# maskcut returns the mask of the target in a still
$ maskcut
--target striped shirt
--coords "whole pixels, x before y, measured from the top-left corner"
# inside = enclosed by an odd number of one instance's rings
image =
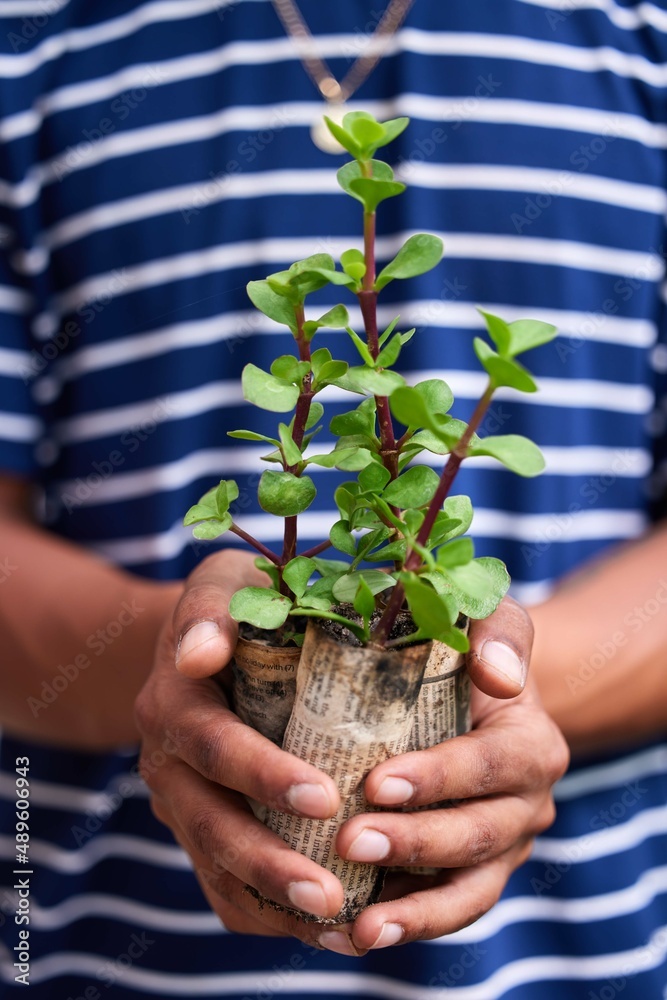
[[[0,466],[43,485],[43,521],[51,530],[152,579],[182,578],[209,550],[181,526],[184,510],[222,476],[238,479],[244,528],[275,544],[280,525],[257,509],[254,494],[260,449],[231,441],[225,432],[238,426],[273,434],[273,416],[247,408],[240,391],[241,368],[292,351],[290,336],[248,306],[245,283],[311,253],[359,246],[360,214],[336,187],[337,160],[313,147],[309,129],[324,109],[269,0],[0,0]],[[408,379],[445,376],[457,396],[457,415],[468,417],[484,383],[471,344],[482,327],[476,304],[511,319],[529,315],[556,324],[561,336],[531,356],[541,392],[531,397],[500,391],[482,430],[527,434],[541,444],[548,469],[538,480],[520,480],[483,458],[469,462],[456,486],[474,499],[477,550],[506,560],[519,599],[544,600],[557,580],[611,545],[640,535],[660,509],[666,479],[667,373],[664,278],[667,142],[667,6],[611,0],[418,0],[387,53],[349,105],[383,117],[410,114],[412,125],[388,151],[409,192],[380,211],[378,252],[383,261],[415,230],[442,234],[447,254],[439,269],[409,283],[394,282],[384,294],[380,318],[419,328],[400,360]],[[133,751],[98,756],[46,749],[5,738],[1,747],[0,997],[15,995],[13,774],[16,757],[31,757],[32,840],[31,995],[36,1000],[103,997],[346,997],[541,1000],[667,997],[667,743],[655,742],[603,759],[578,761],[557,788],[558,816],[490,914],[455,935],[350,960],[280,939],[246,938],[225,933],[201,896],[184,854],[150,812]],[[318,49],[340,79],[364,46],[380,15],[365,0],[301,1]],[[302,519],[301,542],[318,542],[331,522],[333,471],[313,473],[321,495]],[[581,661],[571,672],[583,681],[595,664]],[[334,334],[337,355],[349,357],[345,335]],[[638,627],[631,614],[620,626],[630,638]],[[317,295],[322,308],[337,301],[327,289]],[[330,414],[345,404],[331,391]]]

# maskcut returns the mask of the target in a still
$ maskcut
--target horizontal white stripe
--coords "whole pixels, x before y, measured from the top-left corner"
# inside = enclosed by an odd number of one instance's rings
[[[33,17],[46,15],[51,16],[65,8],[69,4],[70,0],[2,0],[0,7],[0,19],[12,17]]]
[[[71,897],[52,907],[44,907],[32,899],[30,909],[31,925],[39,931],[53,931],[83,919],[116,920],[148,929],[180,934],[222,934],[226,932],[216,914],[210,911],[190,912],[147,905],[134,900],[103,893],[88,893]]]
[[[477,507],[471,532],[472,536],[514,539],[535,544],[545,541],[551,543],[595,539],[617,540],[637,537],[646,529],[647,517],[639,511],[592,510],[582,511],[575,516],[564,514],[521,515]],[[176,558],[188,545],[196,544],[201,552],[209,547],[208,543],[197,542],[179,520],[170,529],[157,534],[95,542],[92,547],[111,560],[127,565]],[[239,526],[269,544],[282,541],[282,523],[268,515],[249,515],[236,518]],[[329,528],[340,517],[336,511],[306,512],[299,517],[302,539],[317,540],[328,537]],[[229,535],[225,537],[225,545],[237,545],[236,537]],[[552,538],[551,530],[555,524],[557,530]]]
[[[544,580],[536,582],[524,582],[513,580],[511,584],[509,593],[519,602],[528,607],[541,603],[550,597],[557,585],[557,581],[551,580]]]
[[[11,377],[29,377],[30,371],[30,362],[31,358],[29,352],[10,349],[8,348],[0,348],[0,374]]]
[[[100,471],[93,470],[90,480],[85,476],[59,483],[56,492],[72,506],[88,507],[140,497],[152,496],[165,491],[181,489],[202,478],[232,478],[245,474],[252,474],[263,468],[260,457],[270,450],[266,444],[262,447],[233,447],[201,450],[169,463],[144,469],[122,472],[124,457],[114,466],[108,464],[108,478],[100,480]],[[623,450],[591,447],[547,448],[542,449],[547,464],[546,473],[553,475],[588,475],[630,478],[643,477],[650,471],[652,464],[650,454],[640,449]],[[493,458],[480,458],[474,460],[474,468],[498,469],[498,464]],[[334,442],[318,439],[318,444],[312,448],[312,454],[332,450]],[[438,468],[442,467],[442,459],[435,456],[422,455],[419,462]],[[327,470],[313,468],[315,474],[326,474]]]
[[[90,870],[101,861],[110,858],[123,858],[134,861],[176,870],[188,870],[190,865],[187,855],[178,847],[160,843],[135,836],[118,834],[100,834],[87,841],[81,848],[74,850],[66,850],[42,840],[31,838],[30,845],[30,859],[35,867],[42,866],[64,874],[79,874]],[[16,852],[15,838],[0,835],[0,857],[13,860]]]
[[[610,788],[617,787],[622,790],[628,783],[642,780],[646,777],[667,772],[667,743],[628,756],[618,761],[596,765],[570,773],[560,780],[554,789],[554,798],[558,801],[566,801]]]
[[[502,900],[472,925],[440,939],[436,939],[431,943],[466,944],[487,940],[509,926],[536,921],[577,924],[609,920],[637,912],[651,904],[656,897],[667,892],[667,865],[643,872],[637,882],[626,888],[600,895],[581,898],[570,898],[522,896]]]
[[[396,176],[413,186],[441,189],[526,192],[569,197],[634,209],[662,215],[667,207],[667,193],[662,188],[604,177],[600,175],[567,170],[552,170],[528,167],[517,167],[498,164],[446,164],[415,162],[397,167]],[[521,205],[517,204],[516,212],[521,212]]]
[[[21,290],[6,286],[0,285],[0,311],[22,314],[28,313],[31,309],[33,305],[33,300],[31,295]]]
[[[126,14],[82,28],[73,29],[51,36],[27,52],[0,56],[0,77],[15,78],[26,75],[67,52],[86,50],[98,45],[124,38],[153,23],[186,19],[221,8],[225,0],[191,0],[185,5],[179,0],[154,0]]]
[[[82,414],[55,423],[52,432],[54,439],[64,444],[122,434],[145,421],[163,422],[189,417],[219,408],[244,404],[240,380],[226,380],[213,382],[166,396]],[[643,414],[650,411],[653,401],[653,392],[646,387],[578,379],[567,380],[538,378],[539,393],[522,395],[521,401],[533,405],[579,408],[583,406],[611,411]],[[446,378],[457,397],[476,399],[483,393],[487,379],[481,372],[411,372],[411,382],[427,378]],[[323,401],[348,400],[350,395],[341,389],[330,387],[322,395]],[[517,399],[515,390],[499,390],[494,398],[498,400]],[[29,418],[14,418],[21,421]]]
[[[488,34],[461,32],[425,32],[407,28],[402,31],[402,42],[406,48],[423,54],[465,56],[480,59],[489,58],[506,59],[585,72],[610,72],[623,77],[635,78],[654,86],[663,86],[667,81],[667,66],[651,62],[643,57],[626,53],[610,47],[575,46],[532,38],[498,34]]]
[[[145,289],[199,276],[243,267],[282,263],[303,258],[313,251],[313,241],[300,238],[284,238],[223,244],[201,250],[171,256],[92,276],[65,290],[52,299],[48,311],[36,318],[35,325],[43,334],[56,328],[58,316],[81,309],[88,303],[109,297],[116,298]],[[573,268],[636,278],[641,281],[658,281],[664,276],[664,263],[658,255],[566,240],[552,240],[534,237],[471,233],[434,233],[444,240],[448,259],[472,259],[516,262]],[[377,240],[377,253],[380,260],[390,259],[413,232],[404,232]],[[356,242],[355,237],[340,237],[329,241],[330,253],[339,253]]]
[[[555,27],[575,11],[591,9],[602,11],[607,15],[612,23],[618,27],[631,30],[641,29],[649,25],[663,31],[667,31],[667,11],[661,9],[650,3],[639,3],[634,6],[620,6],[612,0],[521,0],[521,2],[542,7],[554,12],[556,16],[554,23]]]
[[[103,343],[80,347],[71,355],[58,360],[54,366],[54,371],[61,382],[85,373],[134,362],[148,357],[163,356],[169,351],[237,339],[252,335],[284,332],[284,328],[255,310],[250,309],[170,325],[154,330],[126,336]],[[610,343],[637,348],[652,347],[658,334],[655,325],[649,320],[622,318],[605,314],[582,313],[563,310],[537,309],[530,307],[530,317],[556,325],[562,338],[570,342],[562,345],[565,360],[583,343],[589,341]],[[462,328],[483,332],[483,323],[474,303],[444,300],[425,300],[382,306],[378,311],[378,321],[384,326],[400,311],[402,327]],[[524,317],[527,310],[504,304],[485,303],[481,307],[510,321]],[[361,315],[359,309],[355,307],[348,310],[353,328],[361,328]],[[323,305],[318,313],[328,307]]]
[[[41,421],[34,417],[19,415],[0,411],[0,435],[2,439],[20,443],[27,443],[36,442],[42,432],[42,426]]]
[[[535,843],[531,857],[533,861],[558,862],[577,864],[595,860],[629,850],[651,838],[667,835],[667,804],[655,808],[647,809],[633,816],[625,822],[577,837],[565,838],[540,837]]]
[[[464,987],[429,988],[428,996],[436,1000],[497,1000],[522,985],[561,980],[568,982],[604,980],[620,976],[625,977],[659,967],[667,954],[667,927],[657,928],[648,944],[620,952],[587,956],[573,955],[532,957],[511,962],[481,982]],[[123,966],[123,986],[167,997],[182,994],[190,996],[221,996],[246,993],[275,992],[275,971],[230,973],[200,975],[190,973],[183,975],[152,970],[137,963],[131,966]],[[376,997],[382,1000],[424,1000],[424,988],[392,978],[363,972],[311,971],[298,970],[284,978],[284,987],[290,992],[312,996],[335,993],[355,997]],[[40,983],[57,976],[74,975],[94,978],[108,958],[103,955],[71,951],[57,953],[31,961],[31,983]],[[10,982],[14,971],[10,967],[3,974]]]
[[[78,787],[41,781],[30,777],[30,801],[35,807],[85,813],[103,814],[118,807],[121,788],[123,792],[122,798],[148,798],[148,792],[145,784],[141,779],[128,773],[117,777],[109,784],[105,791],[94,792]],[[0,772],[0,797],[10,801],[16,798],[16,787],[14,775]]]
[[[48,161],[35,165],[18,185],[0,184],[0,201],[14,207],[24,207],[38,199],[43,186],[72,173],[115,158],[211,138],[234,129],[244,131],[309,126],[322,115],[322,102],[288,102],[278,105],[259,107],[235,107],[210,114],[107,135],[94,144],[87,142],[62,152]],[[443,123],[462,120],[558,129],[626,139],[659,148],[667,147],[667,126],[653,123],[634,115],[563,105],[498,98],[465,103],[463,99],[443,98],[420,94],[405,94],[390,102],[364,102],[363,106],[349,101],[349,110],[368,110],[380,119],[404,114],[414,119]],[[424,155],[415,150],[413,159],[422,160]]]

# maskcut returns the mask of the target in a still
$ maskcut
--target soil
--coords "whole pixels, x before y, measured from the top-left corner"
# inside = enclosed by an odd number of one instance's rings
[[[292,638],[294,633],[305,633],[307,622],[307,618],[293,618],[288,633],[284,629],[270,630],[264,630],[245,622],[239,624],[239,634],[243,639],[261,642],[269,646],[277,647],[295,647],[299,645]]]

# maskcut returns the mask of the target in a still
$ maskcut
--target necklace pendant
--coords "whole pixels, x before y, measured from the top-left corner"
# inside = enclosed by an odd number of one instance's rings
[[[313,125],[311,129],[311,137],[315,145],[322,151],[334,155],[338,155],[345,152],[344,148],[334,137],[329,130],[322,116]],[[334,122],[342,126],[343,118],[347,113],[348,109],[345,103],[327,103],[325,114]]]

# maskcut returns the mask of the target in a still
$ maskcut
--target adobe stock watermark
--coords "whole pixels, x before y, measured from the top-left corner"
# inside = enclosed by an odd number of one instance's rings
[[[174,413],[175,408],[168,396],[158,400],[149,416],[133,425],[120,435],[120,447],[111,451],[104,459],[92,462],[92,471],[85,476],[77,478],[60,496],[60,503],[70,514],[76,509],[87,503],[95,493],[116,471],[124,466],[128,455],[137,451],[146,440],[154,434],[158,427]]]
[[[667,607],[667,579],[663,578],[658,583],[658,588],[654,596],[645,601],[642,605],[636,605],[622,620],[622,624],[626,628],[620,628],[605,640],[596,643],[595,651],[587,658],[579,660],[577,672],[566,674],[565,681],[571,694],[576,695],[578,691],[597,675],[616,655],[620,649],[626,646],[633,635],[638,633]]]
[[[614,454],[609,473],[590,477],[580,487],[577,494],[579,499],[571,502],[566,511],[554,514],[550,519],[548,526],[538,532],[538,540],[529,545],[525,544],[521,546],[521,553],[527,566],[531,566],[549,550],[552,544],[566,537],[571,530],[578,516],[587,509],[593,507],[601,497],[605,496],[623,473],[632,468],[634,463],[631,454],[620,452]]]
[[[69,2],[69,0],[40,0],[35,5],[39,13],[24,17],[21,22],[20,27],[17,31],[8,32],[7,39],[14,53],[19,53],[24,47],[29,45],[47,25],[53,16],[60,12]],[[0,5],[0,15],[2,10]]]
[[[472,95],[463,98],[454,106],[452,117],[447,119],[443,124],[433,128],[426,138],[415,141],[411,152],[407,155],[398,157],[396,168],[397,179],[401,180],[408,179],[415,164],[423,162],[433,157],[437,149],[449,140],[451,133],[456,132],[467,120],[471,118],[481,103],[490,98],[502,86],[502,82],[495,80],[491,74],[485,77],[479,75],[477,79],[477,85]]]
[[[93,299],[88,300],[79,307],[74,314],[81,322],[73,318],[67,320],[53,337],[41,348],[31,350],[26,364],[21,370],[20,375],[26,386],[40,374],[67,349],[71,342],[81,335],[83,328],[82,323],[88,325],[104,310],[115,297],[130,286],[131,281],[125,268],[112,271],[107,287]]]
[[[104,963],[96,972],[96,979],[107,991],[116,984],[136,962],[143,958],[150,948],[156,943],[156,939],[149,937],[146,931],[139,932],[135,931],[131,933],[125,950],[114,958]],[[98,987],[91,984],[84,989],[83,993],[76,996],[69,996],[66,1000],[101,1000],[107,993],[102,993]]]
[[[27,697],[27,704],[34,718],[38,718],[39,714],[55,702],[78,679],[81,674],[92,666],[95,661],[85,652],[79,652],[69,663],[59,664],[51,680],[42,682],[39,697],[31,696]],[[106,651],[128,628],[132,626],[145,609],[138,606],[136,600],[122,602],[116,617],[88,636],[85,642],[86,650],[99,659]]]
[[[140,86],[131,89],[123,93],[110,102],[107,115],[103,116],[93,127],[81,129],[82,140],[67,147],[61,156],[51,162],[50,166],[57,180],[61,181],[73,171],[85,165],[98,145],[116,131],[119,124],[124,122],[137,107],[142,104],[152,89],[165,81],[165,72],[158,64],[147,69]]]
[[[237,146],[236,157],[229,160],[219,172],[210,172],[208,181],[201,184],[193,191],[188,201],[180,207],[180,213],[185,223],[189,225],[193,216],[198,216],[204,208],[224,198],[233,177],[243,171],[244,167],[253,163],[273,142],[276,136],[293,123],[294,118],[284,111],[277,111],[272,115],[267,127],[251,134]]]
[[[520,234],[542,216],[553,204],[555,199],[566,194],[575,181],[576,172],[563,170],[553,179],[544,184],[542,192],[532,195],[526,196],[522,211],[511,213],[510,218],[516,232]],[[612,122],[599,136],[595,136],[591,141],[577,147],[569,157],[569,161],[578,173],[586,172],[591,164],[606,152],[610,144],[620,136],[619,124]]]

